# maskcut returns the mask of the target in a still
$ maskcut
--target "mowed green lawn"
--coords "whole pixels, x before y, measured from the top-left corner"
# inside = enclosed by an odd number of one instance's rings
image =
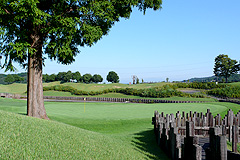
[[[218,113],[225,114],[230,107],[236,113],[240,108],[238,104],[213,102],[212,103],[180,104],[144,104],[122,103],[94,103],[44,102],[50,121],[42,120],[21,115],[26,113],[26,101],[22,100],[6,99],[0,98],[0,110],[8,111],[21,114],[17,116],[10,115],[5,112],[0,112],[1,122],[0,126],[2,131],[0,137],[1,146],[0,151],[1,155],[0,160],[4,157],[8,159],[32,159],[36,158],[43,159],[67,159],[167,159],[156,144],[151,123],[151,118],[155,110],[166,113],[176,113],[176,111],[190,111],[205,112],[209,107],[214,115]],[[35,139],[27,139],[34,135]],[[20,157],[17,153],[21,152]],[[33,149],[28,149],[32,147]]]

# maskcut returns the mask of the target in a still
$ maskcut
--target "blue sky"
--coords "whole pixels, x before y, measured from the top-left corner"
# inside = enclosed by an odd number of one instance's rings
[[[51,74],[70,70],[74,72],[79,71],[82,75],[87,73],[94,74],[101,74],[105,81],[108,71],[115,71],[119,75],[121,83],[127,83],[131,81],[131,76],[135,75],[140,79],[144,79],[144,81],[164,81],[168,77],[170,81],[183,80],[195,77],[205,77],[213,75],[214,58],[220,54],[226,54],[233,59],[240,60],[240,23],[239,19],[240,15],[240,0],[234,0],[225,1],[221,0],[207,0],[203,1],[189,0],[163,0],[162,10],[158,11],[147,10],[145,15],[135,8],[129,20],[123,19],[114,25],[108,35],[103,37],[99,42],[92,47],[80,48],[81,52],[76,58],[76,61],[70,65],[62,65],[50,60],[46,60],[44,69],[44,73]],[[17,67],[19,72],[25,71]],[[0,70],[1,74],[5,70]]]

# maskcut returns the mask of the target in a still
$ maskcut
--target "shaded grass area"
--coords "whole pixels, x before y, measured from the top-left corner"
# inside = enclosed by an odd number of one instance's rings
[[[227,142],[227,149],[231,151],[232,151],[232,142],[228,141]],[[240,143],[237,143],[237,152],[240,153]]]

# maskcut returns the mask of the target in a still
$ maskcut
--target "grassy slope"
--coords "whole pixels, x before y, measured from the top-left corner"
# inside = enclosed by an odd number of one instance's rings
[[[3,159],[144,159],[143,155],[135,150],[129,145],[124,143],[120,140],[109,137],[98,133],[85,130],[60,123],[52,121],[43,120],[9,113],[8,112],[0,111],[0,118],[1,116],[0,127],[1,131],[0,138],[0,158]]]
[[[62,85],[66,85],[71,86],[79,90],[90,91],[96,91],[108,89],[113,88],[130,88],[141,89],[146,88],[157,87],[162,86],[168,84],[172,84],[170,83],[161,83],[145,84],[141,84],[131,85],[118,83],[104,84],[92,84],[76,83],[65,83]]]
[[[239,105],[228,103],[215,103],[217,102],[200,104],[131,104],[109,103],[85,103],[46,102],[45,104],[48,115],[52,120],[62,122],[85,130],[71,131],[75,134],[73,135],[68,132],[63,134],[66,128],[58,130],[53,126],[61,127],[58,123],[46,124],[47,130],[51,130],[46,134],[50,134],[50,138],[41,136],[45,134],[39,132],[37,138],[40,136],[39,140],[31,142],[30,140],[26,144],[22,142],[24,139],[13,141],[8,145],[6,137],[0,142],[5,144],[0,146],[10,145],[15,146],[19,146],[19,152],[28,153],[28,156],[33,156],[40,153],[33,153],[27,148],[33,143],[37,144],[48,139],[43,145],[58,147],[54,149],[48,148],[39,152],[41,153],[50,151],[57,155],[60,154],[55,150],[59,150],[58,145],[62,144],[64,147],[64,142],[58,142],[54,135],[63,141],[66,139],[58,136],[70,134],[72,137],[79,137],[77,138],[67,139],[67,144],[71,140],[78,142],[78,140],[82,136],[94,132],[91,143],[95,143],[100,139],[94,139],[95,136],[107,141],[100,141],[99,143],[103,146],[104,153],[109,149],[104,147],[107,142],[106,146],[115,148],[115,144],[123,147],[124,153],[122,156],[127,155],[121,159],[133,159],[137,157],[141,159],[164,159],[166,158],[159,149],[156,144],[152,130],[151,120],[154,110],[158,110],[159,112],[170,113],[176,113],[176,110],[189,112],[190,110],[205,113],[207,108],[210,108],[213,114],[221,113],[222,117],[230,107],[233,109],[235,113],[240,109]],[[30,130],[35,130],[34,128],[42,125],[35,122],[30,122],[22,125],[12,118],[9,118],[13,120],[2,121],[0,125],[2,127],[6,127],[0,130],[9,130],[0,136],[8,135],[12,137],[18,137],[18,134],[26,134],[26,131],[22,132],[22,128],[26,127],[35,126]],[[0,98],[0,110],[10,111],[12,112],[24,114],[26,113],[26,101],[21,100],[5,99]],[[89,155],[94,156],[101,153],[98,153],[93,154],[92,152],[103,152],[97,148],[101,148],[98,143],[96,147],[84,148],[89,151]],[[86,156],[84,151],[80,153],[76,151],[72,151],[72,149],[67,146],[64,152],[68,153],[73,152],[82,156]],[[119,159],[113,156],[120,156],[110,149],[110,153],[98,159],[103,159],[109,156],[113,157],[113,159]],[[53,156],[51,152],[46,154],[50,157]],[[23,144],[26,151],[20,149]],[[122,152],[121,148],[117,148],[117,152]],[[25,121],[25,118],[34,119],[34,118],[25,117],[23,121]],[[91,146],[89,143],[85,142],[87,146]],[[40,143],[38,147],[42,148]],[[11,151],[11,154],[17,155]],[[7,148],[3,149],[0,149],[6,151]],[[128,158],[132,153],[133,157],[129,157]],[[86,130],[92,131],[88,133]],[[31,131],[32,135],[35,131]],[[83,132],[78,134],[75,132]],[[59,152],[63,152],[61,148]],[[0,119],[6,119],[4,117]],[[16,130],[13,133],[12,130]],[[85,113],[84,110],[84,105],[85,107]]]
[[[20,94],[24,94],[24,92],[26,92],[27,85],[26,84],[14,83],[15,84],[6,85],[0,84],[0,92],[7,93]]]
[[[74,83],[64,83],[63,85],[71,86],[80,90],[89,91],[95,91],[113,88],[125,88],[129,87],[138,89],[145,88],[157,87],[162,86],[166,84],[172,84],[170,83],[161,83],[147,84],[143,84],[131,85],[116,83],[118,84],[94,84]],[[26,95],[26,84],[25,84],[13,83],[15,84],[5,85],[1,85],[0,83],[0,92],[14,93],[17,94]],[[215,101],[214,99],[210,98],[195,98],[177,97],[173,97],[169,98],[160,98],[158,99],[174,100],[199,101]],[[73,94],[67,92],[49,91],[45,91],[44,94],[46,96],[59,96],[74,97],[77,95],[71,95]],[[122,94],[111,93],[109,94],[99,95],[93,97],[104,97],[123,98],[141,98],[143,97],[134,96],[130,96]],[[43,83],[43,86],[49,86],[60,85],[60,82],[53,82],[49,83]]]
[[[90,131],[94,131],[95,139],[94,136],[88,138],[94,139],[90,142],[84,142],[90,149],[84,148],[89,151],[89,156],[84,159],[89,159],[95,156],[98,159],[167,159],[166,157],[156,145],[155,141],[150,123],[151,117],[149,118],[138,121],[138,119],[133,120],[136,116],[136,114],[133,118],[127,119],[119,119],[119,117],[114,115],[118,115],[118,112],[113,112],[111,109],[112,118],[108,119],[107,114],[99,116],[98,112],[98,105],[94,104],[95,107],[89,107],[89,104],[86,104],[86,112],[83,111],[84,104],[76,103],[53,103],[49,102],[45,104],[49,117],[54,120],[77,126],[80,128],[86,129]],[[26,113],[26,101],[0,98],[0,110],[9,111],[22,114]],[[44,136],[41,136],[44,133],[34,133],[34,130],[38,130],[33,122],[29,122],[33,126],[31,134],[36,134],[40,136],[40,140],[24,143],[22,138],[15,143],[11,141],[8,143],[8,139],[4,138],[2,140],[6,145],[11,145],[11,150],[8,151],[12,158],[15,159],[15,154],[13,150],[13,146],[16,145],[20,148],[25,148],[30,147],[31,143],[36,144],[41,148],[41,141],[46,141]],[[48,138],[48,142],[42,144],[49,146],[54,145],[54,146],[59,145],[56,139],[52,138],[56,133],[59,140],[64,140],[61,136],[66,128],[62,129],[60,126],[53,124],[48,127],[55,129],[60,127],[60,130],[52,133],[47,132],[46,134],[50,134],[50,138]],[[0,132],[0,136],[3,134],[24,135],[21,127],[30,126],[30,124],[24,124],[19,128],[14,128],[20,124],[18,123],[13,127],[14,121],[10,125],[4,122],[4,125],[0,124],[5,130],[9,130],[8,133],[4,132]],[[43,159],[48,159],[54,154],[58,155],[59,147],[56,149],[46,149],[38,151],[41,154],[49,151],[54,152],[49,154]],[[71,140],[79,143],[78,140],[83,136],[89,134],[86,130],[81,134],[77,134],[72,136]],[[73,152],[68,146],[64,152],[66,152],[62,159],[66,159],[66,155],[69,154],[75,153],[75,148]],[[28,151],[24,152],[33,159],[39,155],[33,155]],[[106,104],[99,108],[100,109],[106,109],[112,104]],[[80,154],[80,157],[86,157],[85,152],[77,153],[75,154]],[[91,143],[100,143],[95,145],[91,148]],[[83,120],[82,124],[78,125],[75,124]],[[98,152],[103,152],[104,156],[101,156]],[[1,114],[1,119],[6,119]],[[146,125],[151,127],[151,128],[146,128]],[[64,148],[64,144],[59,146]],[[133,123],[129,123],[132,119]],[[43,126],[39,124],[36,124],[38,126]],[[63,152],[61,148],[59,152]],[[20,153],[23,150],[19,149]],[[83,159],[78,157],[76,159]],[[15,119],[13,116],[11,119]],[[0,149],[1,150],[5,151],[4,149]],[[119,116],[122,117],[123,114]],[[66,142],[69,143],[70,140]],[[131,130],[127,129],[131,128]],[[74,145],[78,145],[74,143]]]
[[[127,87],[139,89],[146,88],[162,86],[166,84],[172,84],[170,83],[161,83],[147,84],[143,84],[131,85],[118,83],[110,84],[93,84],[75,83],[66,83],[60,84],[60,82],[53,82],[49,83],[43,83],[43,86],[49,86],[60,85],[71,86],[79,90],[90,91],[96,91],[108,89],[113,88],[127,88]],[[0,92],[14,93],[17,94],[25,94],[27,85],[25,84],[13,83],[15,84],[5,85],[1,85],[0,83]]]
[[[228,83],[228,85],[239,86],[240,86],[240,82],[234,82],[232,83]]]

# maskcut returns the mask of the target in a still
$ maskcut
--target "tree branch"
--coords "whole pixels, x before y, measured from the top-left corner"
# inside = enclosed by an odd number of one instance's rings
[[[12,14],[14,13],[10,13],[7,9],[4,8],[5,12],[8,14]]]

